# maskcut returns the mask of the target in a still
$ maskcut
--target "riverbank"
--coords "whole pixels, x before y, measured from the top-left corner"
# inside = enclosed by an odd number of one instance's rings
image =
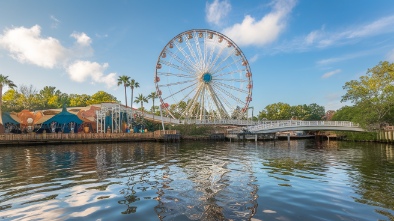
[[[154,141],[158,142],[171,141],[179,141],[180,135],[178,131],[174,130],[167,130],[165,131],[160,131],[141,133],[73,133],[46,133],[38,134],[34,133],[22,134],[4,134],[0,135],[0,146],[8,146],[31,145],[65,144],[76,144],[99,143],[124,142],[131,142]]]

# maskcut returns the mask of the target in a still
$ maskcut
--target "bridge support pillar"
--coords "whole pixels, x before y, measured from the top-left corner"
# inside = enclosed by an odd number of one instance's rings
[[[256,133],[255,136],[255,142],[257,142],[258,135]]]
[[[288,133],[287,136],[288,145],[290,145],[290,133]]]

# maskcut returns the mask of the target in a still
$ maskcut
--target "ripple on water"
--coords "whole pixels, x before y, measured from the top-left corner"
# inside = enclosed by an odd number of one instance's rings
[[[284,142],[277,141],[260,143],[213,143],[199,142],[175,144],[146,143],[124,144],[108,144],[57,146],[48,146],[40,148],[0,148],[0,209],[2,218],[12,220],[108,220],[255,220],[386,220],[392,217],[394,205],[394,179],[391,175],[394,171],[394,156],[389,154],[393,152],[391,146],[378,146],[373,148],[354,146],[355,144],[330,142],[330,145],[315,147],[313,142],[308,141]]]

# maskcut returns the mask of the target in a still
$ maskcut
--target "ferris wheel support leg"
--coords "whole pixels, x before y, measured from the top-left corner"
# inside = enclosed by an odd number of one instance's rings
[[[164,122],[163,121],[163,117],[161,105],[160,106],[160,110],[161,120],[163,131],[165,131]]]

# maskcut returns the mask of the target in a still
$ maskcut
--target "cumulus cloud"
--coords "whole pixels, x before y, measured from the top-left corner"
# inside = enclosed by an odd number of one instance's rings
[[[238,44],[243,46],[252,45],[261,46],[266,45],[275,41],[284,30],[286,26],[286,19],[296,4],[296,0],[275,0],[273,6],[272,11],[264,16],[259,20],[258,20],[250,15],[246,15],[242,23],[238,23],[234,25],[223,30],[223,33],[228,36]]]
[[[0,46],[8,50],[12,58],[16,60],[21,63],[28,63],[36,65],[41,67],[48,68],[53,68],[64,60],[66,56],[67,51],[61,44],[57,39],[50,37],[45,38],[41,36],[41,30],[40,26],[36,25],[30,28],[19,27],[11,29],[6,29],[2,35],[0,35]]]
[[[219,0],[214,0],[211,4],[207,2],[206,5],[206,20],[210,23],[212,23],[216,25],[220,25],[222,22],[222,21],[228,14],[231,10],[231,4],[226,0],[221,1]]]
[[[322,78],[325,79],[330,77],[341,72],[341,70],[339,69],[332,71],[326,73],[322,75]]]
[[[78,60],[82,57],[93,55],[93,50],[91,47],[92,39],[85,33],[74,32],[70,36],[77,41],[72,47],[68,48],[63,47],[57,39],[50,37],[41,37],[41,28],[38,24],[30,28],[18,27],[4,30],[3,35],[0,35],[0,46],[8,51],[11,57],[21,63],[29,63],[40,67],[52,69],[55,68],[65,68],[71,80],[78,82],[83,82],[89,80],[93,83],[101,83],[105,84],[109,87],[116,86],[116,73],[112,73],[105,75],[104,72],[108,67],[108,63],[100,64],[95,62]]]
[[[91,42],[92,42],[90,37],[86,35],[86,34],[82,32],[82,33],[75,32],[71,34],[71,37],[75,38],[77,41],[77,43],[83,46],[90,46]]]
[[[109,67],[108,63],[100,64],[96,62],[85,61],[81,61],[80,60],[76,61],[67,68],[67,72],[71,79],[77,82],[83,82],[89,79],[94,82],[106,84],[108,88],[115,86],[117,83],[116,79],[116,75],[115,73],[111,73],[107,75],[104,74],[104,71]]]

